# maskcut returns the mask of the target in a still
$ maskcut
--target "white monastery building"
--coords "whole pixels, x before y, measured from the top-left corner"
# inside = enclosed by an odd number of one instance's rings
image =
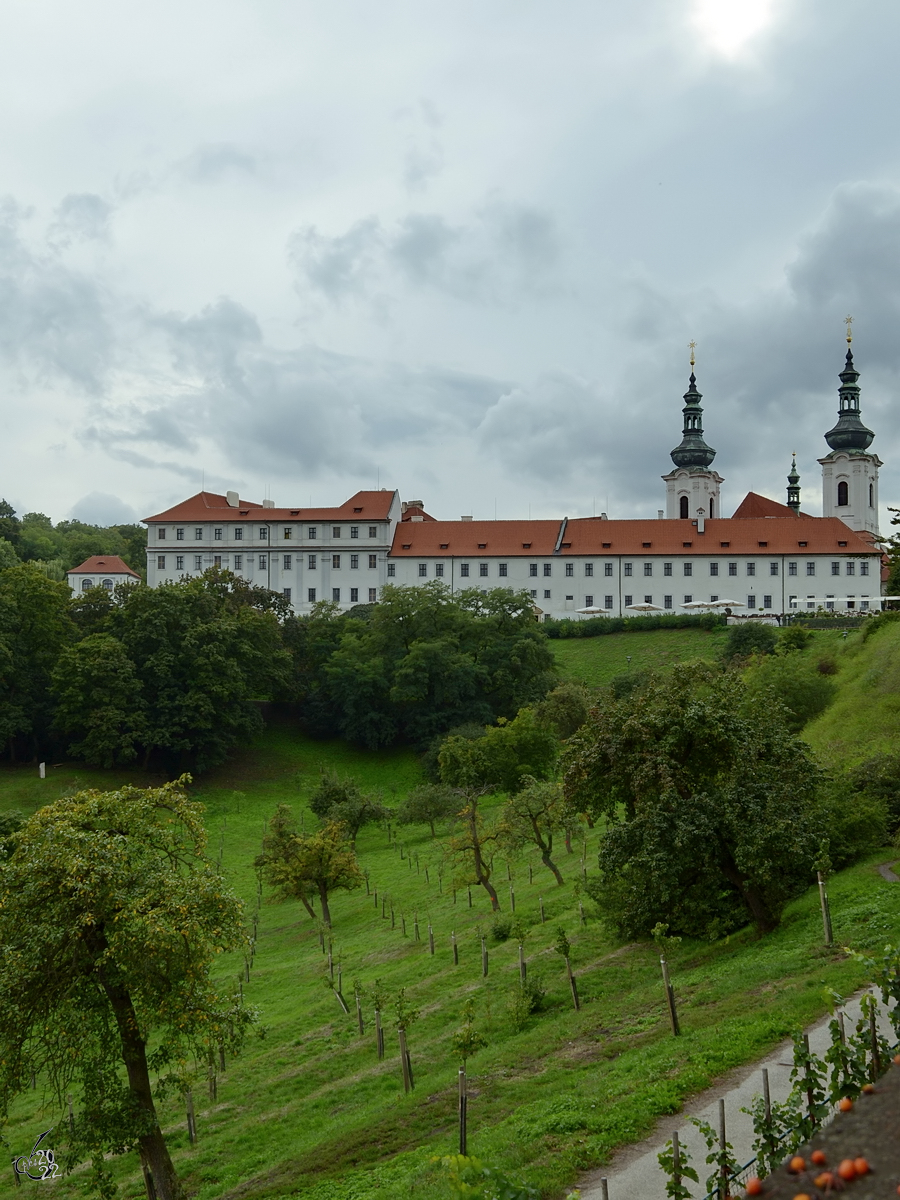
[[[74,594],[87,591],[94,587],[99,587],[111,591],[118,583],[140,583],[140,576],[134,571],[118,556],[91,556],[80,565],[67,572],[67,581]]]
[[[684,399],[683,441],[671,453],[674,469],[665,475],[666,506],[657,519],[609,520],[605,517],[544,520],[434,520],[417,499],[402,503],[397,491],[361,491],[336,508],[278,508],[241,499],[235,491],[224,496],[203,492],[148,519],[148,585],[155,586],[215,567],[227,568],[252,583],[282,592],[300,614],[322,599],[345,607],[378,601],[386,584],[416,586],[438,579],[453,592],[466,588],[527,590],[541,613],[560,619],[590,608],[615,617],[642,603],[677,612],[682,606],[731,600],[748,612],[779,613],[818,608],[864,610],[880,606],[881,556],[878,529],[878,456],[868,450],[874,437],[860,419],[860,389],[848,339],[846,363],[840,377],[838,422],[825,436],[831,451],[822,458],[823,517],[802,513],[795,461],[789,474],[786,505],[750,492],[730,518],[721,516],[721,476],[711,467],[716,453],[704,441],[700,400],[693,369]]]

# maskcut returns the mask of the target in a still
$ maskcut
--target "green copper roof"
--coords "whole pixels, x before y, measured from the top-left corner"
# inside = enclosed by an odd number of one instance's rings
[[[875,437],[874,433],[862,424],[860,417],[860,389],[857,385],[859,374],[854,367],[852,350],[848,347],[844,371],[840,372],[841,386],[839,390],[840,404],[838,422],[824,437],[833,451],[865,452]]]
[[[687,468],[707,468],[712,464],[716,452],[706,444],[703,437],[701,395],[696,388],[696,380],[692,370],[689,381],[689,389],[684,395],[685,406],[683,410],[684,418],[683,438],[679,446],[671,451],[671,457],[676,467]]]

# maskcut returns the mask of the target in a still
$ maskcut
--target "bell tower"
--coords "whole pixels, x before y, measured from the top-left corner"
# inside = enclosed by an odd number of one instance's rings
[[[883,465],[877,455],[869,450],[875,434],[862,423],[860,412],[859,372],[855,369],[852,351],[852,317],[847,317],[847,348],[844,370],[840,374],[838,422],[824,437],[831,450],[826,456],[818,460],[822,467],[823,497],[823,516],[838,517],[854,530],[867,531],[878,537],[878,469]]]
[[[688,390],[684,395],[682,442],[670,454],[676,469],[661,477],[666,483],[666,516],[670,519],[694,519],[700,517],[717,518],[721,517],[719,488],[724,479],[710,467],[717,453],[706,444],[703,437],[701,395],[697,390],[694,369],[696,344],[692,341],[689,345],[691,371]]]

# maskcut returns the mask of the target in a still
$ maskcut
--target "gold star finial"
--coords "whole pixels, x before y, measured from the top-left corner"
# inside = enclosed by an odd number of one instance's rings
[[[690,351],[690,364],[692,368],[695,366],[695,354],[696,342],[692,340],[688,343]]]
[[[844,320],[847,328],[846,331],[846,340],[849,346],[852,342],[852,328],[853,317],[848,315]]]

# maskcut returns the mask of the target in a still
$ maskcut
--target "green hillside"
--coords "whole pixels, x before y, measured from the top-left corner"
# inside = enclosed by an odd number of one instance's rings
[[[615,633],[591,638],[551,639],[549,643],[561,674],[566,678],[591,686],[601,686],[609,683],[613,678],[630,670],[652,670],[680,661],[701,658],[716,658],[728,633],[723,628],[710,631],[692,628],[631,633]]]
[[[291,1196],[333,1200],[449,1195],[435,1157],[455,1150],[456,1064],[449,1044],[465,997],[475,997],[478,1025],[490,1045],[471,1061],[470,1150],[559,1197],[581,1169],[605,1162],[614,1146],[642,1137],[655,1119],[732,1067],[751,1060],[824,1010],[823,984],[848,992],[864,982],[859,965],[823,948],[816,891],[790,905],[781,929],[760,941],[745,932],[715,944],[685,941],[671,955],[684,1035],[675,1042],[668,1031],[655,946],[611,941],[589,911],[582,925],[578,891],[581,845],[558,857],[567,884],[559,889],[535,858],[494,864],[504,915],[509,915],[511,875],[530,977],[546,987],[546,1006],[517,1029],[510,1008],[518,986],[517,940],[493,941],[487,896],[453,891],[438,847],[425,826],[399,830],[404,855],[381,829],[363,829],[358,850],[379,902],[362,890],[333,899],[334,947],[352,1014],[345,1016],[329,986],[317,929],[298,904],[261,905],[257,956],[243,996],[260,1009],[265,1038],[253,1039],[242,1057],[229,1063],[212,1102],[200,1071],[195,1089],[199,1141],[189,1147],[180,1100],[163,1102],[163,1121],[177,1168],[198,1200]],[[252,860],[276,803],[286,799],[300,812],[323,766],[349,773],[392,803],[417,779],[417,762],[409,752],[364,753],[337,743],[314,743],[283,724],[199,784],[197,795],[207,806],[211,855],[223,845],[223,870],[253,915],[257,899]],[[900,923],[900,889],[880,879],[871,860],[836,876],[830,883],[838,946],[879,947]],[[407,1098],[402,1091],[395,1035],[385,1013],[387,1056],[380,1064],[374,1053],[371,1002],[365,1000],[366,1033],[360,1038],[353,1010],[353,980],[370,989],[377,978],[392,997],[403,986],[422,1015],[409,1034],[417,1090]],[[0,808],[29,810],[85,784],[109,788],[138,774],[88,771],[67,765],[53,768],[42,782],[33,768],[0,770]],[[66,1119],[52,1107],[42,1111],[40,1086],[20,1099],[5,1135],[12,1150],[30,1147],[39,1132]],[[552,949],[559,924],[570,937],[583,1006],[574,1012],[560,958]],[[122,1195],[138,1200],[144,1193],[134,1154],[113,1163]],[[587,831],[585,869],[596,864],[597,831]],[[488,935],[491,971],[482,979],[479,937]],[[222,977],[235,987],[244,962],[223,962]],[[452,965],[451,930],[459,939],[460,966]],[[435,955],[429,954],[428,923],[435,933]],[[11,1178],[0,1185],[0,1194],[12,1194]],[[58,1194],[76,1194],[66,1181]]]
[[[837,698],[821,716],[805,728],[803,736],[824,760],[850,767],[880,753],[897,752],[900,729],[900,622],[889,621],[876,628],[867,639],[857,635],[850,638],[838,659],[839,670],[836,678],[839,688]]]

